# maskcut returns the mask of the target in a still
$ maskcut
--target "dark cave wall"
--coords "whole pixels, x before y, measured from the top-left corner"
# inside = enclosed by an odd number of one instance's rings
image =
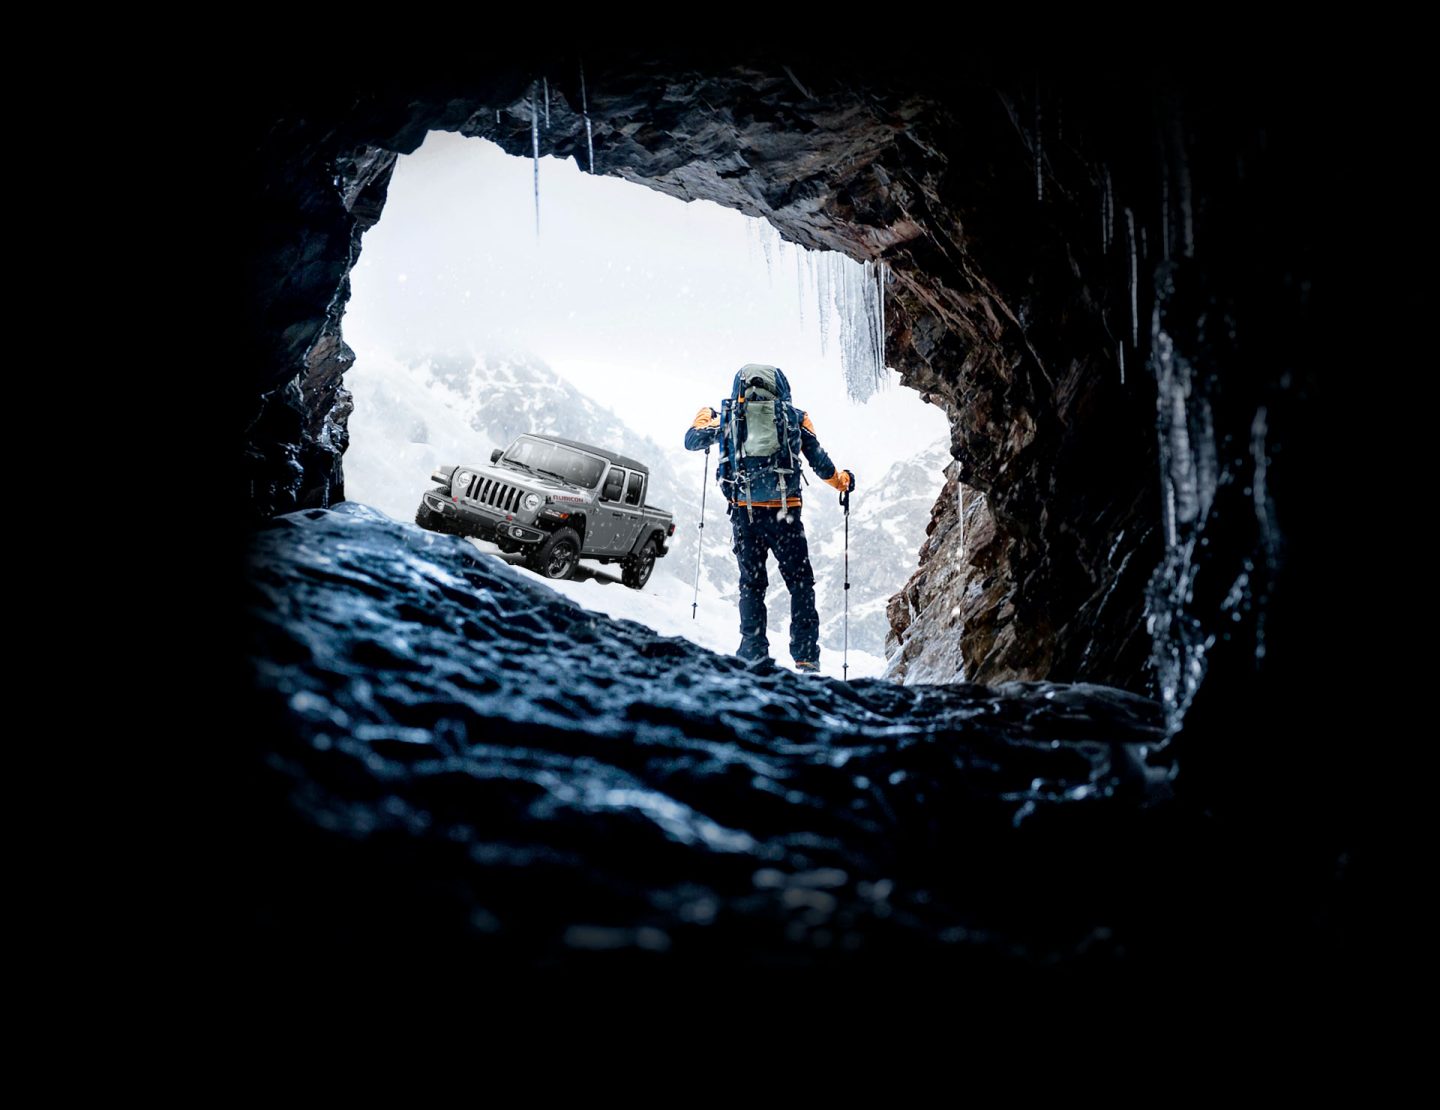
[[[934,88],[880,74],[862,86],[811,63],[804,73],[782,62],[722,66],[618,57],[587,60],[586,78],[596,169],[687,199],[704,197],[768,219],[793,241],[889,263],[887,361],[951,415],[960,481],[983,494],[996,526],[985,551],[980,603],[953,596],[926,562],[906,589],[908,626],[926,627],[920,616],[968,603],[958,641],[929,647],[964,661],[953,676],[991,682],[1014,678],[1089,679],[1150,692],[1143,612],[1146,577],[1160,559],[1153,378],[1142,371],[1146,339],[1128,350],[1126,383],[1119,382],[1118,349],[1130,330],[1124,229],[1101,244],[1103,166],[1078,106],[1066,117],[1066,90],[999,88],[983,81]],[[561,57],[523,68],[499,66],[457,81],[392,82],[371,89],[355,77],[274,102],[255,147],[256,226],[250,273],[254,378],[244,445],[248,504],[257,517],[342,499],[347,396],[341,378],[353,357],[340,339],[340,320],[361,235],[378,217],[395,154],[415,150],[429,129],[451,129],[492,139],[513,154],[528,155],[531,78],[544,72],[551,82],[551,128],[542,132],[542,152],[587,159],[577,64]],[[941,495],[936,518],[942,527],[955,499]]]

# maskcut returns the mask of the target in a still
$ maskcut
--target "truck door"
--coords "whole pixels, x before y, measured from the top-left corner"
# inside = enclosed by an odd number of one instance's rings
[[[643,522],[643,493],[647,476],[637,471],[631,471],[628,475],[622,504],[613,507],[615,531],[613,539],[613,549],[619,551],[629,551],[634,545]]]
[[[623,515],[619,510],[622,503],[626,473],[623,468],[612,466],[602,485],[599,500],[587,523],[585,550],[599,554],[614,552],[616,527]]]

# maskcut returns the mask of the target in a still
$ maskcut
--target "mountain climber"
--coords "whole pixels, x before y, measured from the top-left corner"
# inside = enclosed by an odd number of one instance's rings
[[[770,658],[766,626],[767,553],[773,551],[791,598],[790,652],[798,671],[819,674],[819,620],[815,602],[814,576],[802,521],[799,456],[803,455],[817,476],[843,493],[855,487],[855,476],[850,470],[838,470],[817,439],[809,414],[792,406],[790,386],[779,367],[749,363],[736,373],[730,395],[719,410],[702,407],[684,438],[687,450],[702,450],[717,442],[720,447],[716,476],[727,498],[727,509],[732,525],[732,549],[738,560],[741,643],[736,654],[749,662]]]

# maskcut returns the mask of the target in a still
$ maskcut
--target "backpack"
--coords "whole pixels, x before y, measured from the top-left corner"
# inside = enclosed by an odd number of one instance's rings
[[[774,474],[781,501],[785,501],[789,476],[796,474],[795,455],[799,433],[798,421],[788,400],[788,386],[777,367],[748,363],[736,376],[736,395],[722,406],[722,450],[718,475],[722,483],[738,491],[737,500],[746,500],[757,466],[745,464],[752,459]]]
[[[776,380],[776,371],[773,367],[753,365],[742,371],[742,417],[744,428],[741,444],[744,456],[755,458],[773,457],[779,453],[782,445],[783,409],[777,413],[779,390]]]

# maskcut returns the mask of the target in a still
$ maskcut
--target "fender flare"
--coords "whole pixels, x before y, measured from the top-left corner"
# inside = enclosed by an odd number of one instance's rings
[[[576,531],[580,538],[583,551],[587,520],[584,511],[570,514],[564,521],[548,520],[538,517],[533,526],[544,531],[551,533],[563,527],[568,527]]]
[[[657,540],[657,547],[664,547],[665,528],[657,526],[642,527],[629,553],[630,558],[636,556],[647,540],[653,539]]]

